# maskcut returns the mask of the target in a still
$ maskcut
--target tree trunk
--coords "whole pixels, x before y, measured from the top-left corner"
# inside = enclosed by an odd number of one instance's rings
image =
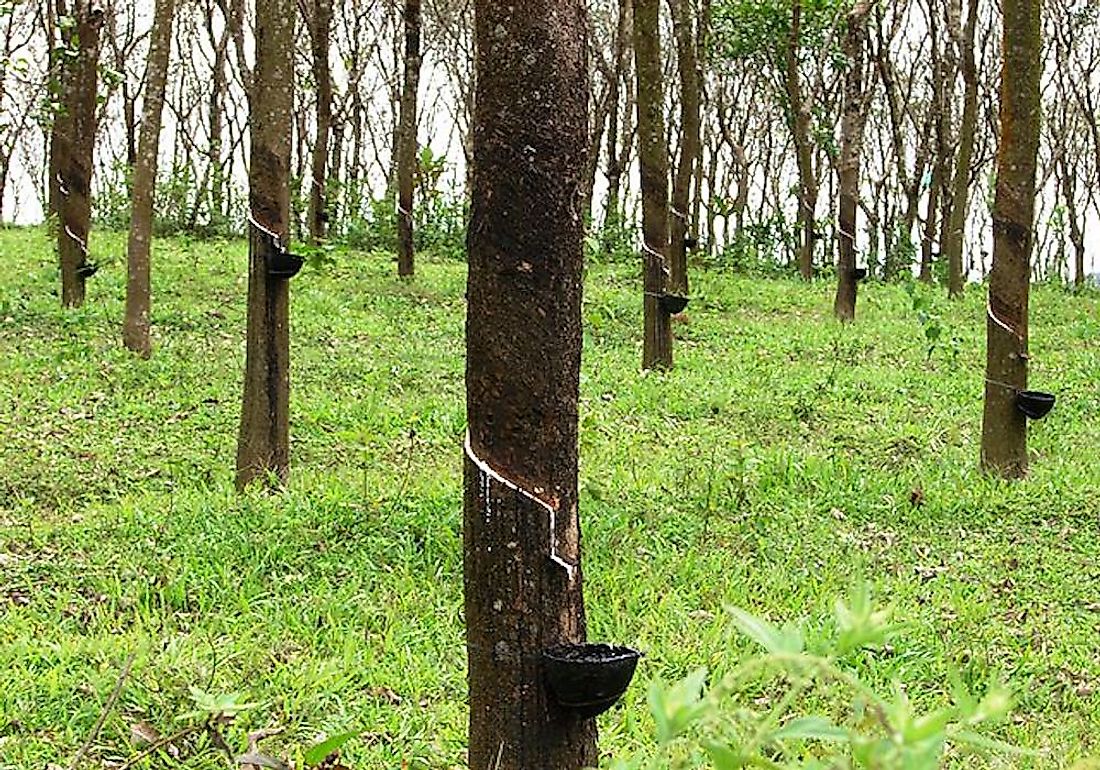
[[[642,203],[644,315],[643,369],[670,368],[673,362],[670,315],[659,300],[666,291],[670,275],[668,255],[668,159],[665,132],[658,0],[634,0],[634,22],[633,35],[637,84],[637,126]]]
[[[693,175],[701,150],[701,72],[699,68],[696,46],[694,0],[670,0],[681,88],[680,99],[681,141],[672,191],[669,246],[671,269],[670,284],[674,291],[686,295],[688,291],[687,255],[689,238],[692,234],[694,222],[691,217],[691,199]]]
[[[610,93],[609,124],[607,135],[607,178],[608,186],[605,203],[603,226],[609,236],[618,230],[622,219],[621,184],[623,165],[618,146],[621,138],[620,115],[625,125],[629,123],[629,115],[633,106],[630,102],[629,54],[631,47],[630,41],[632,26],[632,0],[618,0],[618,11],[615,47],[614,86]]]
[[[76,51],[74,56],[63,61],[59,75],[61,94],[61,109],[54,117],[50,143],[50,189],[51,213],[56,216],[58,248],[62,286],[61,300],[64,307],[80,307],[85,298],[85,279],[95,267],[88,262],[88,239],[91,219],[90,198],[96,128],[97,86],[97,67],[100,45],[100,30],[104,15],[103,9],[90,0],[76,0],[72,13],[76,21]],[[66,3],[58,1],[58,15],[67,15]]]
[[[542,680],[540,653],[554,644],[582,642],[585,637],[577,505],[578,398],[581,337],[582,221],[578,211],[587,153],[588,77],[584,42],[585,12],[582,0],[519,0],[507,5],[488,0],[477,0],[475,7],[477,45],[471,219],[468,234],[467,398],[468,426],[465,467],[464,577],[469,671],[469,767],[473,770],[575,770],[597,764],[595,722],[568,714],[551,699]]]
[[[150,243],[161,124],[171,46],[174,0],[157,0],[150,40],[144,101],[138,151],[133,172],[131,221],[128,243],[128,272],[123,337],[125,347],[146,358],[151,354],[150,329]]]
[[[1041,116],[1040,86],[1041,62],[1040,0],[1003,0],[1003,47],[1004,57],[1001,86],[1000,135],[993,220],[994,249],[988,301],[986,378],[981,453],[982,468],[1007,478],[1025,477],[1028,468],[1026,419],[1016,408],[1015,392],[1027,388],[1028,360],[1028,301],[1036,184],[1036,162]]]
[[[289,475],[289,288],[287,279],[269,274],[267,265],[289,241],[289,181],[293,102],[293,65],[295,10],[293,0],[256,0],[256,66],[249,92],[251,139],[249,175],[250,232],[245,381],[238,443],[236,480],[239,490],[257,478],[283,484]]]
[[[953,199],[944,251],[947,260],[949,296],[956,297],[962,295],[965,283],[963,264],[963,249],[969,201],[970,176],[977,124],[978,77],[974,51],[978,5],[977,0],[969,0],[965,31],[957,36],[962,62],[962,72],[965,85],[963,113],[961,122],[953,188]]]
[[[934,250],[935,235],[938,219],[940,191],[941,187],[938,181],[942,166],[938,159],[933,166],[931,183],[929,187],[925,221],[921,241],[921,258],[918,277],[921,282],[932,283],[932,268],[937,255]]]
[[[329,156],[329,143],[332,121],[332,107],[333,95],[331,71],[329,60],[329,42],[332,19],[332,0],[314,0],[310,30],[313,74],[317,90],[316,113],[316,140],[312,148],[311,163],[311,179],[308,218],[310,243],[316,245],[325,238],[328,218],[327,201],[327,164]]]
[[[857,289],[855,240],[857,211],[859,200],[859,181],[862,146],[868,106],[863,83],[867,16],[871,7],[871,0],[860,0],[848,14],[846,32],[843,44],[847,67],[841,128],[839,167],[839,254],[837,270],[838,280],[834,308],[835,316],[842,321],[853,321],[855,316]]]
[[[818,189],[817,179],[813,168],[811,131],[812,123],[812,106],[802,89],[799,70],[799,50],[801,42],[801,0],[792,0],[789,33],[785,49],[785,84],[788,112],[788,121],[796,151],[796,158],[800,181],[797,220],[800,237],[798,264],[801,277],[805,280],[811,280],[813,276],[813,247],[816,235],[814,222]]]
[[[397,169],[398,200],[397,205],[398,256],[398,276],[412,276],[414,272],[413,213],[414,176],[417,160],[417,94],[421,62],[420,43],[421,19],[420,0],[405,0],[404,27],[405,38],[404,61],[404,80],[400,104],[400,118],[397,139],[398,164]]]
[[[226,71],[229,36],[229,30],[226,26],[216,34],[214,30],[213,14],[211,14],[207,30],[214,49],[211,88],[208,109],[210,128],[210,139],[208,151],[208,166],[210,170],[208,177],[209,220],[213,229],[220,230],[224,224],[226,212],[224,190],[227,176],[223,167],[223,142],[224,104],[228,87]]]

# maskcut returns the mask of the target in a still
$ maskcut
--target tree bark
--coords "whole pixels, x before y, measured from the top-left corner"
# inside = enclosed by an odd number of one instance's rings
[[[143,111],[138,148],[133,171],[131,223],[128,241],[128,272],[123,337],[125,347],[145,358],[151,354],[150,327],[150,253],[155,185],[157,173],[162,110],[164,103],[172,36],[174,0],[157,0],[150,40]]]
[[[77,46],[73,55],[60,65],[61,110],[55,115],[50,140],[50,209],[56,219],[58,251],[62,284],[61,300],[64,307],[80,307],[85,299],[85,279],[92,268],[88,261],[88,241],[91,217],[90,198],[96,128],[97,86],[101,27],[104,19],[103,9],[91,0],[76,0],[71,11],[76,23],[74,41],[61,41],[60,45],[67,46],[72,42]],[[58,14],[68,14],[65,2],[58,1]]]
[[[798,264],[801,277],[805,280],[811,280],[813,276],[813,247],[816,236],[814,219],[818,194],[818,183],[813,167],[811,130],[812,126],[812,105],[803,92],[799,70],[799,50],[801,43],[801,21],[802,5],[801,0],[792,0],[789,32],[785,48],[785,61],[784,82],[788,105],[788,121],[795,147],[800,186],[797,220],[800,237]]]
[[[293,66],[295,7],[292,0],[256,0],[256,66],[249,92],[251,139],[249,175],[250,236],[245,377],[241,419],[238,441],[236,481],[239,490],[258,478],[284,484],[289,475],[289,288],[287,279],[270,275],[266,267],[280,247],[289,242],[289,186],[293,101]]]
[[[977,0],[969,0],[965,31],[958,34],[958,29],[953,29],[952,37],[957,38],[962,62],[962,72],[965,85],[963,111],[960,129],[953,189],[953,195],[944,250],[948,268],[948,288],[950,297],[962,296],[965,283],[963,264],[963,247],[968,210],[971,168],[977,125],[977,104],[978,78],[974,52],[978,6]]]
[[[412,276],[414,272],[413,212],[414,176],[417,160],[417,94],[421,62],[420,43],[421,20],[420,0],[405,0],[404,27],[405,38],[404,61],[404,79],[400,105],[400,117],[397,141],[398,162],[397,173],[398,198],[397,203],[398,260],[398,276]]]
[[[477,45],[471,219],[468,234],[467,395],[468,433],[465,466],[464,580],[469,670],[469,767],[473,770],[573,770],[597,764],[595,722],[566,713],[551,699],[541,678],[540,655],[547,646],[585,640],[577,501],[578,402],[581,343],[582,220],[579,209],[587,151],[588,76],[584,41],[585,13],[582,0],[518,0],[509,4],[477,0],[475,7]]]
[[[1040,0],[1004,0],[1002,49],[1004,53],[1001,88],[1000,135],[993,220],[994,250],[988,302],[986,379],[981,450],[982,468],[1007,478],[1025,477],[1028,468],[1026,419],[1016,408],[1016,391],[1027,388],[1028,362],[1028,301],[1036,184],[1036,162],[1041,116],[1040,85],[1041,61]]]
[[[669,246],[671,275],[670,284],[674,291],[687,295],[689,287],[687,265],[688,239],[692,234],[694,222],[691,216],[693,175],[701,152],[701,72],[699,67],[695,29],[697,19],[693,6],[694,0],[670,0],[680,80],[680,105],[681,141],[672,191]]]
[[[630,124],[629,116],[632,111],[629,65],[632,46],[630,42],[633,24],[631,0],[618,0],[617,27],[615,45],[614,86],[610,92],[609,123],[607,134],[607,178],[608,186],[605,202],[603,226],[608,235],[617,231],[622,221],[621,183],[624,167],[618,145],[621,138],[620,115],[625,126]]]
[[[313,74],[317,90],[316,113],[316,137],[311,156],[311,179],[308,216],[310,243],[315,245],[323,241],[326,235],[328,216],[326,192],[328,188],[327,167],[332,119],[333,88],[329,56],[329,39],[333,13],[332,0],[315,0],[310,26]]]
[[[1075,287],[1082,288],[1085,282],[1085,235],[1083,222],[1077,206],[1075,172],[1070,166],[1065,152],[1061,152],[1058,159],[1061,192],[1066,206],[1070,242],[1074,249],[1074,263],[1073,280]]]
[[[871,8],[871,0],[860,0],[847,15],[847,26],[843,47],[848,67],[845,78],[844,102],[841,129],[839,168],[839,209],[838,213],[839,235],[838,280],[834,308],[835,316],[842,321],[853,321],[855,316],[857,291],[855,238],[857,212],[859,200],[859,181],[863,136],[868,106],[863,84],[867,16]]]
[[[670,275],[668,255],[669,228],[668,193],[668,158],[665,132],[658,0],[634,0],[633,35],[637,84],[637,125],[642,206],[644,300],[643,305],[644,335],[642,368],[647,369],[671,368],[673,362],[670,314],[661,306],[660,297],[666,292]]]

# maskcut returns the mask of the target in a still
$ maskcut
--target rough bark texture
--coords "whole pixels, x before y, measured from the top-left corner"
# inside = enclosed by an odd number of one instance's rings
[[[812,124],[812,104],[804,94],[799,73],[799,50],[801,43],[801,0],[792,0],[790,25],[785,54],[785,85],[788,110],[788,121],[795,147],[800,186],[797,222],[801,238],[799,246],[798,262],[801,278],[809,281],[813,276],[813,246],[815,238],[814,222],[818,189],[818,185],[813,166],[811,130]]]
[[[123,331],[123,342],[126,347],[144,357],[151,355],[150,328],[150,252],[154,198],[162,114],[171,44],[174,0],[157,0],[150,42],[142,120],[133,173],[131,218],[127,252],[128,273]]]
[[[987,325],[987,359],[981,454],[983,469],[1011,478],[1027,475],[1027,423],[1015,406],[1015,391],[1027,388],[1028,300],[1036,184],[1036,162],[1041,116],[1040,89],[1041,61],[1040,0],[1003,0],[1003,39],[1004,59],[1001,82],[1000,134],[1001,140],[997,161],[997,179],[993,216],[994,238],[993,265],[990,280]]]
[[[310,242],[315,245],[325,238],[328,218],[327,203],[327,167],[332,119],[333,88],[329,58],[329,39],[332,20],[332,0],[314,0],[310,29],[313,73],[317,90],[316,113],[316,140],[312,148],[311,165],[311,182],[308,217]]]
[[[401,97],[399,127],[397,139],[398,164],[397,169],[398,202],[397,209],[398,253],[398,275],[411,276],[414,272],[413,213],[414,174],[417,160],[417,95],[421,62],[420,43],[421,17],[419,0],[405,0],[404,23],[404,79]]]
[[[644,317],[643,369],[670,368],[673,362],[670,315],[660,306],[659,297],[667,290],[670,273],[668,254],[668,160],[665,133],[658,0],[634,0],[633,35],[637,84],[637,128],[642,202]]]
[[[586,161],[588,89],[582,0],[519,0],[509,4],[478,0],[475,6],[477,44],[471,218],[468,234],[467,403],[469,434],[465,468],[464,574],[469,672],[469,767],[473,770],[574,770],[596,764],[595,723],[564,712],[550,698],[541,678],[540,653],[556,643],[584,641],[585,627],[581,580],[577,504],[578,399],[581,340],[582,217],[579,209]]]
[[[672,191],[670,226],[670,283],[673,290],[683,294],[688,294],[687,239],[691,236],[693,222],[691,197],[693,176],[701,151],[701,78],[696,47],[694,0],[670,0],[680,80],[680,107],[681,139]]]
[[[866,26],[871,4],[868,0],[860,0],[847,15],[847,28],[843,45],[848,68],[845,78],[844,102],[842,120],[839,165],[839,241],[837,273],[838,279],[834,308],[835,316],[842,321],[854,321],[857,294],[855,234],[859,192],[860,163],[868,105],[863,82],[867,32]]]
[[[947,262],[949,296],[956,297],[962,295],[965,283],[963,260],[964,237],[968,211],[971,168],[977,125],[978,74],[975,59],[975,41],[978,0],[969,0],[965,31],[958,32],[954,23],[952,37],[958,37],[964,83],[964,101],[953,187],[953,197],[944,249]]]
[[[289,234],[289,180],[293,101],[293,66],[295,5],[291,0],[256,0],[256,66],[250,94],[251,144],[249,174],[250,227],[245,382],[237,455],[237,487],[242,488],[257,478],[285,482],[289,474],[289,281],[268,274],[267,265],[277,246],[273,234],[285,245]]]
[[[77,307],[83,304],[85,295],[85,275],[83,269],[87,263],[91,212],[90,197],[96,127],[97,65],[100,47],[100,32],[104,17],[102,7],[89,0],[77,0],[70,11],[76,22],[75,40],[63,42],[76,46],[75,55],[63,61],[58,74],[62,109],[55,115],[50,140],[50,208],[56,217],[58,251],[62,284],[61,300],[64,307]],[[63,15],[70,13],[65,3],[58,2],[58,14]]]

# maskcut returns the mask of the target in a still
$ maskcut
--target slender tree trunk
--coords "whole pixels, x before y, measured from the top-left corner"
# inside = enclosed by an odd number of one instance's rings
[[[961,122],[953,188],[953,199],[944,251],[947,260],[949,296],[956,297],[962,295],[965,283],[963,264],[963,250],[966,224],[969,207],[969,193],[971,168],[977,125],[978,78],[974,52],[978,0],[969,0],[966,27],[958,42],[962,61],[962,72],[965,86],[963,113]]]
[[[421,62],[420,43],[421,19],[420,0],[405,0],[404,26],[405,38],[404,63],[404,81],[401,97],[397,149],[398,154],[397,181],[398,190],[397,211],[398,253],[398,275],[403,276],[412,276],[414,272],[413,212],[414,176],[417,159],[417,94]]]
[[[226,71],[229,38],[230,34],[228,27],[223,27],[220,32],[215,32],[212,11],[208,23],[207,31],[214,50],[211,87],[208,109],[210,129],[210,140],[208,150],[208,191],[209,209],[208,213],[210,224],[216,228],[222,225],[226,213],[224,193],[226,175],[222,162],[223,142],[224,104],[228,85]]]
[[[609,122],[607,137],[607,171],[608,189],[605,203],[604,228],[610,231],[618,229],[622,217],[621,184],[623,165],[618,146],[621,139],[620,115],[625,124],[629,124],[629,115],[632,108],[630,96],[629,59],[631,47],[630,41],[632,29],[632,0],[619,0],[615,49],[614,86],[610,93]]]
[[[578,214],[587,152],[588,78],[584,40],[585,12],[582,0],[515,0],[510,4],[476,0],[476,95],[473,128],[474,155],[471,221],[468,232],[467,405],[469,432],[466,446],[464,556],[470,716],[469,759],[470,770],[576,770],[597,765],[595,722],[566,713],[550,698],[542,678],[540,654],[551,645],[584,641],[585,625],[580,566],[577,471],[583,221]]]
[[[867,16],[871,7],[871,0],[860,0],[847,15],[847,28],[843,45],[848,67],[846,71],[839,165],[839,247],[837,292],[834,303],[835,316],[842,321],[852,321],[855,316],[857,289],[855,235],[859,195],[859,180],[863,135],[868,106],[863,83]]]
[[[792,0],[789,33],[785,49],[785,83],[788,111],[788,121],[795,146],[800,185],[797,219],[800,240],[798,260],[800,274],[805,281],[813,278],[813,245],[816,238],[814,219],[818,194],[818,184],[813,167],[811,130],[812,124],[812,105],[803,92],[799,70],[799,50],[801,43],[801,21],[802,5],[801,0]]]
[[[918,280],[927,283],[931,283],[933,279],[932,268],[937,255],[934,250],[935,235],[939,209],[939,201],[941,186],[937,181],[938,175],[942,167],[937,159],[933,171],[931,183],[929,187],[926,214],[921,242],[922,249]]]
[[[327,199],[328,180],[327,175],[327,164],[329,156],[329,144],[332,122],[332,108],[333,94],[331,70],[329,60],[329,42],[333,11],[332,0],[314,0],[310,22],[310,32],[313,74],[317,89],[316,112],[316,137],[311,156],[311,177],[308,214],[310,243],[316,245],[325,239],[328,218]]]
[[[1026,419],[1016,408],[1015,392],[1027,388],[1028,362],[1028,302],[1036,184],[1036,160],[1041,119],[1040,80],[1042,70],[1040,0],[1002,0],[1004,65],[1001,84],[1000,137],[993,219],[994,249],[988,301],[986,379],[981,454],[982,467],[1007,478],[1025,477],[1028,468]]]
[[[269,274],[267,266],[289,239],[291,139],[293,124],[293,67],[295,8],[293,0],[256,0],[256,63],[253,83],[249,91],[251,139],[249,175],[250,238],[245,377],[237,456],[236,484],[240,489],[257,479],[285,483],[289,475],[289,289],[287,279]]]
[[[687,243],[693,231],[694,222],[691,218],[693,174],[701,151],[701,78],[696,47],[694,0],[670,0],[680,79],[680,102],[681,142],[672,190],[669,249],[671,268],[670,285],[677,293],[688,294]]]
[[[150,329],[150,253],[153,209],[161,124],[171,46],[174,0],[157,0],[151,35],[139,145],[133,172],[131,223],[128,244],[128,272],[123,337],[124,346],[146,358],[151,354]]]
[[[61,108],[54,118],[50,143],[50,189],[51,211],[56,217],[58,250],[62,285],[61,300],[64,307],[79,307],[84,303],[86,278],[94,268],[88,261],[88,241],[91,217],[90,197],[96,129],[97,73],[103,10],[91,0],[76,0],[71,12],[76,21],[76,54],[62,63],[60,71]],[[58,15],[67,15],[66,3],[58,1]]]
[[[642,201],[644,317],[643,369],[670,368],[673,362],[670,315],[660,301],[667,288],[670,273],[668,255],[668,159],[665,132],[658,0],[634,0],[634,24],[633,35],[637,84],[637,115],[639,158]]]

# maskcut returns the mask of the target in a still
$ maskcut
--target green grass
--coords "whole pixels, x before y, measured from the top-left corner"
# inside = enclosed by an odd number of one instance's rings
[[[125,271],[121,236],[99,236],[94,250],[115,257],[89,284],[88,304],[78,312],[59,309],[51,248],[41,230],[0,230],[0,412],[0,769],[66,765],[90,733],[129,653],[137,654],[131,677],[87,756],[95,767],[136,754],[129,726],[142,720],[169,734],[192,708],[191,686],[257,703],[223,731],[234,751],[244,751],[248,731],[273,725],[287,730],[262,745],[277,754],[348,729],[364,732],[343,754],[356,769],[464,767],[465,685],[461,584],[464,265],[423,260],[414,282],[397,281],[390,256],[342,252],[325,272],[307,270],[292,283],[292,482],[282,495],[234,494],[232,480],[243,358],[245,263],[243,242],[158,242],[154,257],[155,357],[141,362],[119,345]],[[902,287],[870,284],[861,290],[857,323],[843,327],[831,320],[831,285],[757,280],[717,273],[696,273],[688,321],[678,324],[675,371],[641,374],[639,285],[632,268],[596,265],[587,272],[581,418],[581,488],[589,636],[636,645],[648,653],[622,705],[600,719],[602,751],[616,755],[653,745],[645,684],[705,665],[719,672],[753,649],[722,616],[732,604],[776,620],[822,621],[852,581],[864,576],[907,625],[893,652],[868,660],[860,674],[881,690],[899,678],[915,701],[930,707],[946,701],[949,665],[977,684],[1000,672],[1016,686],[1017,716],[995,736],[1045,751],[1041,759],[990,759],[991,767],[1061,767],[1100,748],[1100,468],[1095,449],[1100,443],[1100,298],[1037,286],[1032,299],[1032,384],[1059,392],[1058,407],[1031,431],[1031,479],[1013,484],[986,478],[977,469],[983,367],[984,293],[974,286],[955,304],[935,294],[932,306],[958,347],[943,343],[928,357],[922,328]],[[181,742],[179,763],[160,756],[140,767],[224,768],[225,754],[199,735]],[[981,766],[972,758],[955,758],[951,767]]]

